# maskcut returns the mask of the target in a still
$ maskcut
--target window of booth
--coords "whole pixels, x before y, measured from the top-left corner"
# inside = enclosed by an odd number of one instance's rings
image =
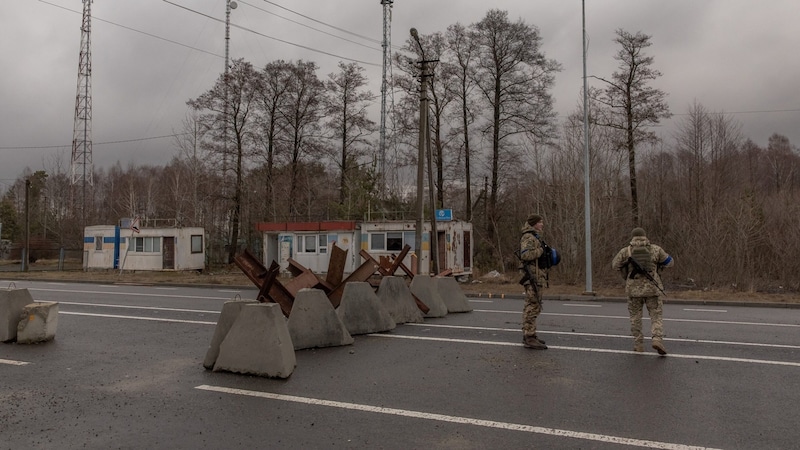
[[[102,250],[103,248],[103,236],[101,235],[97,235],[99,236],[95,236],[95,250],[98,251]]]
[[[388,232],[378,232],[369,234],[369,243],[370,251],[385,251],[400,252],[406,244],[409,246],[413,252],[415,245],[415,232],[391,231]]]
[[[327,234],[314,234],[312,235],[303,235],[297,236],[297,243],[298,253],[314,254],[318,253],[323,254],[327,253],[328,238]]]
[[[202,253],[203,251],[203,236],[201,235],[191,235],[191,253],[195,254],[198,253]]]
[[[145,253],[156,253],[160,252],[161,242],[161,237],[133,237],[132,240],[132,245],[130,250],[134,252]]]

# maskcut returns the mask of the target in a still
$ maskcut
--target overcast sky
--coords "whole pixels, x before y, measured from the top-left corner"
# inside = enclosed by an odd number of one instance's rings
[[[762,147],[774,132],[787,136],[795,147],[800,146],[800,30],[797,25],[800,9],[799,0],[590,0],[586,2],[586,25],[588,37],[588,74],[607,78],[616,69],[614,35],[616,28],[652,35],[652,46],[647,49],[663,76],[652,85],[665,91],[673,116],[656,131],[670,144],[675,129],[695,100],[711,112],[727,112],[742,124],[743,134]],[[96,0],[92,5],[92,121],[93,161],[96,168],[116,164],[167,164],[175,153],[172,138],[160,138],[180,131],[188,110],[185,103],[211,88],[224,67],[225,41],[225,0]],[[6,187],[27,168],[48,171],[59,161],[69,170],[80,49],[82,0],[1,0],[0,5],[0,53],[4,59],[0,73],[0,188]],[[259,68],[276,59],[313,60],[320,66],[320,79],[337,70],[338,61],[358,60],[366,68],[373,94],[380,95],[383,8],[378,0],[243,0],[231,14],[230,58],[244,58]],[[401,46],[414,26],[422,35],[444,30],[456,21],[468,26],[484,17],[489,7],[507,10],[512,20],[520,19],[539,28],[546,56],[562,64],[553,93],[560,118],[575,110],[582,96],[581,0],[396,0],[392,8],[392,46]],[[379,123],[379,107],[375,107],[374,121]],[[590,78],[590,85],[599,86],[599,82]]]

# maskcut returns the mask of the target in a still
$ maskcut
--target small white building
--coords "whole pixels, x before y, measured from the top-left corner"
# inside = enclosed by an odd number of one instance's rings
[[[141,228],[138,233],[129,228],[123,228],[113,225],[97,225],[85,227],[83,264],[85,270],[102,269],[112,269],[150,271],[166,271],[205,270],[205,233],[202,227],[181,227]]]
[[[283,272],[288,271],[288,259],[291,258],[312,271],[319,274],[328,272],[329,250],[334,244],[348,253],[344,271],[345,275],[351,273],[363,263],[360,250],[365,250],[377,261],[382,256],[398,255],[407,244],[410,248],[403,262],[408,268],[412,268],[412,255],[418,255],[421,273],[429,274],[432,270],[430,257],[431,239],[431,223],[425,223],[423,227],[421,251],[415,251],[416,223],[412,221],[372,221],[366,222],[344,221],[328,221],[324,222],[300,222],[258,223],[257,230],[263,234],[263,262],[267,267],[275,260]],[[464,221],[453,220],[436,223],[439,272],[450,269],[455,277],[472,274],[472,224]],[[397,275],[404,275],[403,270],[398,270]]]

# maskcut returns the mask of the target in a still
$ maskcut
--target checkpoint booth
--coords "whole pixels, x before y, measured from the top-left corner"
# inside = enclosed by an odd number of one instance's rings
[[[263,237],[263,264],[268,267],[274,261],[278,263],[282,273],[288,273],[289,258],[318,274],[325,273],[328,268],[330,248],[335,245],[347,252],[344,274],[352,273],[363,262],[359,252],[364,249],[374,258],[398,255],[406,244],[411,248],[402,262],[408,267],[412,266],[412,255],[417,255],[422,273],[430,274],[432,269],[430,252],[432,231],[431,222],[423,223],[422,244],[419,252],[416,248],[416,221],[322,221],[317,222],[280,222],[258,223],[256,227]],[[451,270],[454,277],[467,276],[472,273],[473,247],[472,223],[456,220],[436,222],[437,245],[440,271]]]
[[[205,270],[205,230],[201,227],[139,227],[134,224],[129,226],[107,225],[86,226],[84,230],[83,249],[83,270],[114,269],[148,271],[170,271]]]

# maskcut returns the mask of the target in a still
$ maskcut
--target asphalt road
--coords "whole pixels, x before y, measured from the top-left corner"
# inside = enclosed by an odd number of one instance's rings
[[[538,352],[521,347],[521,298],[472,298],[473,311],[401,326],[388,333],[357,336],[352,346],[297,351],[297,368],[287,380],[206,371],[202,365],[223,302],[235,297],[254,298],[255,289],[135,286],[16,281],[16,288],[28,288],[36,301],[59,301],[59,322],[55,341],[34,345],[0,343],[0,449],[138,449],[321,448],[370,449],[492,449],[496,448],[583,449],[657,448],[791,449],[800,442],[800,346],[797,341],[800,313],[797,309],[667,304],[665,309],[668,356],[633,353],[625,304],[617,302],[546,301],[539,321],[540,335],[551,349]]]

